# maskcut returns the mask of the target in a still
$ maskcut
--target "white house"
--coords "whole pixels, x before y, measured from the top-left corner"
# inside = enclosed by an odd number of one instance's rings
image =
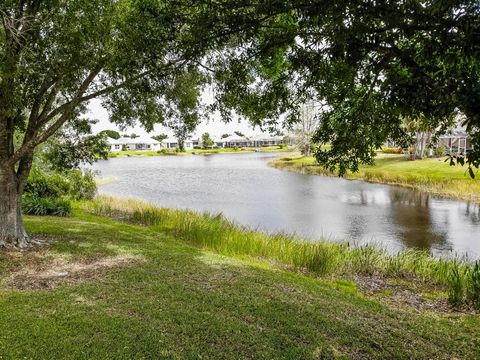
[[[465,126],[457,125],[457,126],[449,130],[446,134],[439,137],[439,144],[444,146],[448,153],[452,153],[465,154],[469,151],[473,149],[473,145],[470,138]]]
[[[214,138],[212,139],[215,145],[214,146],[218,148],[225,148],[226,144],[226,142],[224,138],[222,139],[218,138]]]
[[[138,137],[133,139],[131,138],[121,138],[117,140],[109,138],[107,140],[110,145],[110,149],[112,152],[124,150],[142,151],[143,150],[159,150],[161,147],[159,142],[149,137],[146,136],[142,137]]]
[[[234,148],[247,147],[253,146],[253,142],[248,138],[246,137],[242,137],[235,135],[233,135],[223,139],[225,143],[224,147],[230,148]]]
[[[252,138],[253,146],[257,147],[270,146],[277,146],[283,143],[283,138],[279,136],[273,136],[265,135],[261,134],[263,135],[258,135]]]
[[[161,144],[161,148],[168,149],[176,149],[178,146],[178,140],[170,137],[163,140],[162,140]],[[187,138],[184,142],[184,147],[186,151],[194,149],[193,148],[193,141],[188,139]]]
[[[107,137],[107,141],[110,147],[110,152],[117,152],[122,150],[122,147],[123,143],[118,140]]]

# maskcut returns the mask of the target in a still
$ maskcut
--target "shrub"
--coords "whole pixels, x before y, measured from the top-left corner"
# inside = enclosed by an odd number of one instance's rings
[[[39,198],[53,198],[68,197],[75,200],[86,199],[93,199],[97,191],[97,186],[95,181],[93,172],[88,170],[84,173],[80,170],[70,170],[67,172],[62,174],[55,172],[50,173],[34,168],[31,173],[24,189],[24,193]]]
[[[383,153],[392,154],[402,154],[403,152],[402,148],[392,148],[382,147],[382,151]]]
[[[73,199],[77,200],[86,199],[90,200],[94,198],[97,192],[97,186],[95,181],[93,172],[91,170],[87,170],[84,174],[81,170],[71,170],[67,175],[69,182],[70,187],[67,195]]]
[[[27,194],[22,197],[22,208],[24,213],[29,215],[46,216],[44,215],[62,216],[66,216],[70,215],[71,211],[71,204],[69,200],[57,197],[48,197],[42,198],[31,194]]]
[[[477,261],[473,267],[469,271],[467,281],[467,300],[471,305],[477,309],[480,309],[480,261]]]
[[[280,149],[283,149],[287,146],[285,144],[281,143],[278,145]]]
[[[40,170],[34,167],[31,172],[28,180],[25,186],[24,192],[40,198],[53,197],[53,198],[62,196],[68,194],[69,190],[69,183],[64,177],[57,173],[48,176],[45,172]]]
[[[461,274],[458,266],[451,269],[451,271],[448,277],[448,301],[450,305],[454,306],[458,306],[462,303],[463,299],[464,288],[463,283],[463,278]]]
[[[445,146],[441,145],[440,145],[436,147],[434,151],[434,155],[437,157],[442,157],[446,155],[446,150]]]

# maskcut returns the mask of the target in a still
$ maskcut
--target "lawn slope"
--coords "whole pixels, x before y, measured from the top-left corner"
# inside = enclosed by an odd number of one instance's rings
[[[278,359],[323,358],[474,358],[480,353],[480,319],[477,315],[421,312],[408,308],[392,308],[362,295],[347,283],[322,281],[279,269],[259,260],[224,257],[180,242],[169,232],[129,224],[87,214],[78,209],[72,218],[26,217],[26,224],[30,234],[47,242],[43,247],[22,252],[3,250],[0,254],[0,358],[95,358],[108,359],[157,358],[273,358]]]

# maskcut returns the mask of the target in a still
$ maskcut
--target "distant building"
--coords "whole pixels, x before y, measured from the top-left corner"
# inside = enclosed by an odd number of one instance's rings
[[[107,141],[110,147],[110,152],[117,152],[122,150],[122,147],[123,143],[118,140],[110,138],[107,138]]]
[[[454,128],[450,129],[446,134],[439,137],[439,145],[444,146],[449,153],[465,154],[467,151],[474,149],[470,139],[465,127],[459,125]]]
[[[150,150],[160,150],[161,146],[159,142],[151,138],[147,137],[138,137],[133,139],[131,138],[121,138],[117,140],[109,138],[107,140],[110,146],[110,150],[113,152],[125,150],[139,151]]]
[[[161,141],[161,148],[164,149],[174,149],[178,148],[179,144],[177,139],[169,137]],[[194,145],[192,140],[188,139],[184,141],[184,146],[185,150],[192,150]]]
[[[258,147],[277,146],[283,143],[283,137],[278,136],[258,135],[251,139],[253,143],[253,146]]]
[[[246,137],[241,137],[236,135],[233,135],[223,139],[225,143],[224,147],[229,148],[253,147],[255,143],[248,138]]]

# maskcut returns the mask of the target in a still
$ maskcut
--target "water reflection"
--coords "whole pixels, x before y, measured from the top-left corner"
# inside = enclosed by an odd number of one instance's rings
[[[394,252],[408,247],[427,249],[436,255],[469,254],[470,258],[480,258],[480,209],[478,204],[441,199],[407,189],[334,178],[285,172],[267,167],[266,162],[275,158],[275,154],[254,153],[206,156],[120,158],[99,162],[95,167],[106,177],[116,177],[118,181],[101,187],[100,192],[118,196],[129,196],[145,199],[160,206],[191,209],[216,213],[220,212],[239,223],[270,232],[281,231],[296,233],[313,241],[325,237],[332,241],[346,241],[357,244],[375,243]]]
[[[390,190],[391,208],[392,219],[399,227],[399,234],[403,244],[407,247],[428,250],[435,246],[440,246],[444,247],[447,242],[447,236],[446,232],[441,230],[433,224],[431,213],[430,195],[424,193],[392,187]]]

